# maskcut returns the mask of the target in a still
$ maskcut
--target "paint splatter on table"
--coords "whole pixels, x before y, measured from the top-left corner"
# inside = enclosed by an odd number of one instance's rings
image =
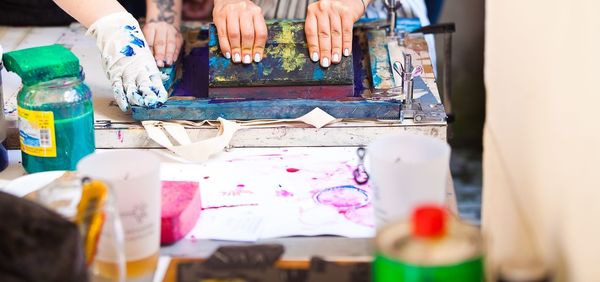
[[[352,172],[357,162],[355,148],[317,148],[307,151],[303,148],[271,149],[255,149],[232,150],[202,164],[193,166],[186,171],[179,172],[180,178],[187,174],[198,179],[201,188],[202,212],[198,223],[186,238],[233,240],[241,240],[245,238],[250,241],[262,238],[270,238],[300,235],[336,235],[357,238],[371,237],[374,233],[374,223],[370,185],[359,185],[354,182]],[[242,217],[249,224],[233,227],[229,224],[224,227],[223,222],[236,222]],[[230,238],[232,232],[238,234],[236,238]]]

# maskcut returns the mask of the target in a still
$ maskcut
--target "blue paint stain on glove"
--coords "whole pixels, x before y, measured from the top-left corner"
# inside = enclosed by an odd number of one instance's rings
[[[136,27],[131,25],[126,25],[125,24],[124,29],[132,31],[136,30]]]
[[[133,34],[130,34],[130,35],[132,39],[130,43],[131,43],[141,48],[145,47],[145,42],[141,39],[137,37]]]
[[[134,50],[131,46],[127,45],[119,52],[128,57],[130,57],[136,54]]]

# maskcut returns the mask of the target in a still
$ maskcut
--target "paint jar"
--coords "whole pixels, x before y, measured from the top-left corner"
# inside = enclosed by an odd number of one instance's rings
[[[125,266],[125,257],[123,228],[116,205],[114,192],[110,186],[101,181],[88,178],[83,178],[74,172],[65,172],[64,174],[42,188],[26,195],[26,199],[39,203],[61,215],[78,226],[81,237],[82,248],[84,252],[86,264],[91,281],[124,282],[126,273]],[[105,279],[93,271],[99,266],[98,254],[109,253],[114,255],[115,266],[114,270],[115,274],[112,279]],[[114,236],[99,236],[103,232],[110,232]]]
[[[445,209],[437,205],[423,205],[414,210],[411,220],[389,225],[379,230],[375,239],[376,255],[373,264],[373,282],[396,282],[400,281],[415,282],[427,281],[434,282],[450,281],[473,282],[479,282],[484,281],[483,261],[483,245],[479,230],[475,227],[462,222],[446,213]]]
[[[7,70],[16,72],[21,78],[23,86],[17,97],[20,141],[23,166],[28,173],[57,170],[75,170],[76,166],[80,159],[95,151],[94,122],[92,99],[90,89],[84,82],[84,74],[75,55],[67,49],[59,45],[51,45],[14,51],[5,54],[4,60]]]
[[[376,225],[379,228],[391,222],[407,219],[414,208],[421,203],[434,203],[442,205],[445,203],[449,168],[450,148],[446,142],[427,136],[404,134],[396,134],[385,136],[376,140],[367,147],[368,162],[368,170],[372,180],[371,184],[373,188]]]
[[[115,193],[117,207],[124,230],[125,253],[127,274],[127,281],[151,281],[158,262],[160,243],[161,200],[160,173],[160,162],[153,154],[145,151],[127,150],[118,150],[92,154],[84,159],[78,164],[78,171],[81,175],[102,181],[109,184]],[[103,248],[101,239],[97,260],[98,260],[96,272],[107,278],[114,278],[116,266],[114,254],[102,252]],[[101,236],[106,237],[112,236],[109,229],[107,233],[103,232]]]

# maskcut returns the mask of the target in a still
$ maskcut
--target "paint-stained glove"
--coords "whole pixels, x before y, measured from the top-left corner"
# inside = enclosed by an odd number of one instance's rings
[[[129,110],[131,104],[147,107],[158,107],[167,100],[167,93],[162,83],[161,76],[153,56],[145,40],[137,21],[131,14],[124,12],[119,12],[102,17],[90,26],[88,33],[95,37],[101,53],[103,66],[112,85],[116,101],[123,112]]]

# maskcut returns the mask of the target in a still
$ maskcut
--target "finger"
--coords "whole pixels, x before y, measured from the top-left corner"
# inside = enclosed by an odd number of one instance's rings
[[[216,17],[215,20],[215,25],[217,29],[218,40],[219,42],[221,52],[227,59],[231,59],[231,51],[229,41],[227,34],[227,25],[226,18],[221,16],[222,17]]]
[[[154,48],[153,50],[154,44],[154,39],[156,31],[154,27],[154,25],[146,25],[144,28],[143,32],[145,37],[147,41],[148,46],[152,53],[154,54]]]
[[[252,49],[254,45],[254,31],[253,16],[248,13],[243,13],[240,17],[240,23],[239,21],[240,26],[241,36],[241,46],[242,62],[245,64],[250,64],[252,61]]]
[[[233,63],[237,63],[241,62],[241,43],[239,21],[239,17],[237,13],[233,12],[227,15],[227,32],[230,45],[231,49],[231,53],[233,58]]]
[[[123,78],[123,86],[125,93],[127,101],[128,102],[130,106],[139,106],[143,105],[143,101],[142,97],[138,91],[137,86],[135,81],[135,77],[133,77],[130,75],[125,74]]]
[[[319,41],[319,51],[321,63],[321,67],[329,67],[331,63],[331,32],[329,18],[328,14],[321,13],[317,13],[317,24]]]
[[[150,75],[151,85],[151,89],[157,96],[157,100],[159,104],[159,106],[163,104],[167,101],[168,97],[168,93],[166,89],[164,87],[162,79],[160,74]]]
[[[165,57],[166,63],[168,66],[172,65],[175,60],[174,56],[177,43],[176,41],[177,33],[177,32],[174,28],[170,31],[168,31],[167,36],[167,41]]]
[[[262,13],[258,13],[254,15],[253,19],[255,34],[253,50],[254,56],[254,62],[260,62],[264,55],[264,50],[266,43],[268,33],[265,21]]]
[[[178,32],[176,36],[176,47],[174,55],[174,61],[176,61],[179,59],[179,55],[183,45],[183,38],[180,32]]]
[[[157,29],[155,35],[155,42],[154,40],[155,46],[154,44],[155,56],[156,62],[158,67],[164,67],[165,63],[165,57],[167,41],[167,36],[168,31],[165,29]]]
[[[136,79],[136,84],[138,93],[140,93],[142,98],[141,101],[141,105],[148,108],[153,108],[157,107],[158,103],[158,97],[159,89],[153,86],[150,80],[149,74],[145,71],[140,71]]]
[[[121,77],[114,79],[112,84],[112,88],[114,95],[115,100],[120,109],[124,112],[128,111],[130,107],[127,101],[123,84]]]
[[[343,43],[342,42],[343,53],[345,57],[350,56],[350,55],[352,51],[353,31],[353,27],[354,23],[353,19],[348,15],[341,14],[342,29],[342,33],[343,33],[342,39]]]
[[[342,53],[342,21],[340,15],[334,12],[329,14],[329,20],[331,29],[330,31],[331,37],[331,41],[332,53],[331,62],[336,64],[340,62]]]
[[[315,15],[311,11],[310,7],[308,13],[305,23],[305,32],[307,41],[307,45],[311,60],[314,62],[319,62],[319,46],[318,44],[319,40],[318,35],[317,20]]]

